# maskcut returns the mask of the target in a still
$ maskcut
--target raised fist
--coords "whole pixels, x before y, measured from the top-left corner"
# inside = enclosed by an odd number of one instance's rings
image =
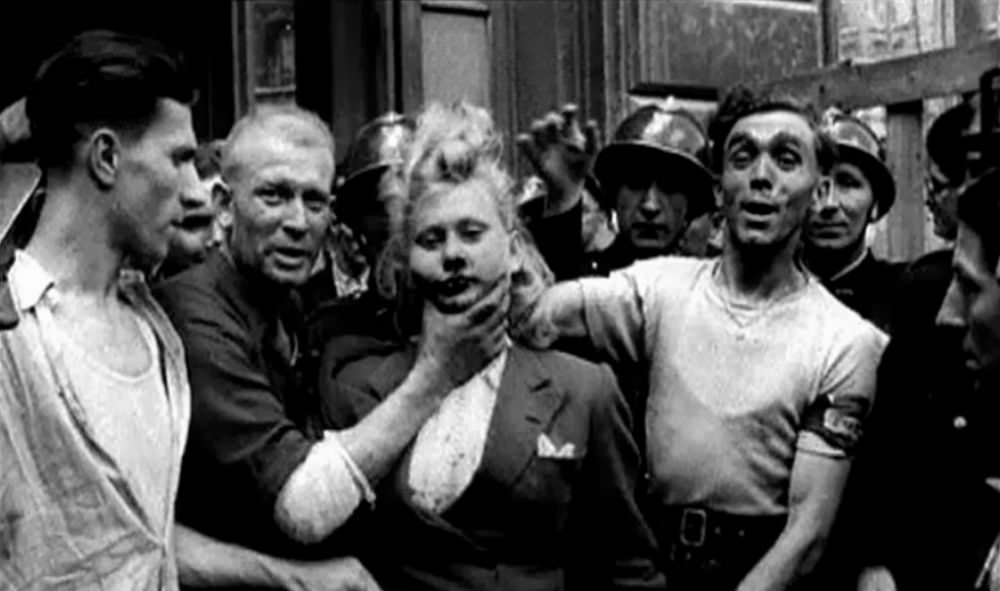
[[[517,144],[532,164],[538,174],[548,186],[549,192],[562,198],[569,198],[577,195],[589,171],[598,148],[598,134],[596,121],[589,120],[581,127],[576,106],[568,103],[558,113],[554,111],[547,113],[544,117],[532,121],[529,133],[518,134]]]

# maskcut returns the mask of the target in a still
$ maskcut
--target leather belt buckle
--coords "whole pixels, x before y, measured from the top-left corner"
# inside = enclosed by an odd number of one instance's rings
[[[681,515],[680,524],[679,538],[682,544],[691,547],[700,547],[705,544],[707,536],[707,526],[708,516],[706,510],[699,508],[684,508]]]

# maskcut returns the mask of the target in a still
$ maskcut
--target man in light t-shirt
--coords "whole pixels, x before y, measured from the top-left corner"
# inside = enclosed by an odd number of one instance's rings
[[[539,343],[556,336],[587,337],[598,353],[614,362],[640,363],[648,369],[649,389],[645,414],[648,472],[648,516],[657,535],[667,577],[680,589],[782,589],[801,579],[815,564],[835,515],[852,454],[873,397],[875,373],[887,337],[836,300],[796,259],[802,226],[831,154],[809,110],[793,102],[756,96],[740,88],[727,96],[712,127],[728,234],[722,257],[708,260],[665,257],[642,261],[609,276],[559,284],[543,294],[526,328]]]

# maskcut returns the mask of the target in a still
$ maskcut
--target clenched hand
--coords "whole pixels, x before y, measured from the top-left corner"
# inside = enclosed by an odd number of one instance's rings
[[[578,118],[578,108],[572,104],[566,104],[558,113],[553,111],[531,122],[530,133],[521,133],[517,138],[518,145],[548,187],[550,197],[562,202],[575,202],[590,168],[599,143],[596,121],[590,120],[581,128]]]

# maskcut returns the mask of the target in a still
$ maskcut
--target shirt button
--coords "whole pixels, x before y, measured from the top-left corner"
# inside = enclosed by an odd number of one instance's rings
[[[956,416],[953,421],[953,427],[957,430],[961,430],[967,427],[967,419],[963,416]]]

